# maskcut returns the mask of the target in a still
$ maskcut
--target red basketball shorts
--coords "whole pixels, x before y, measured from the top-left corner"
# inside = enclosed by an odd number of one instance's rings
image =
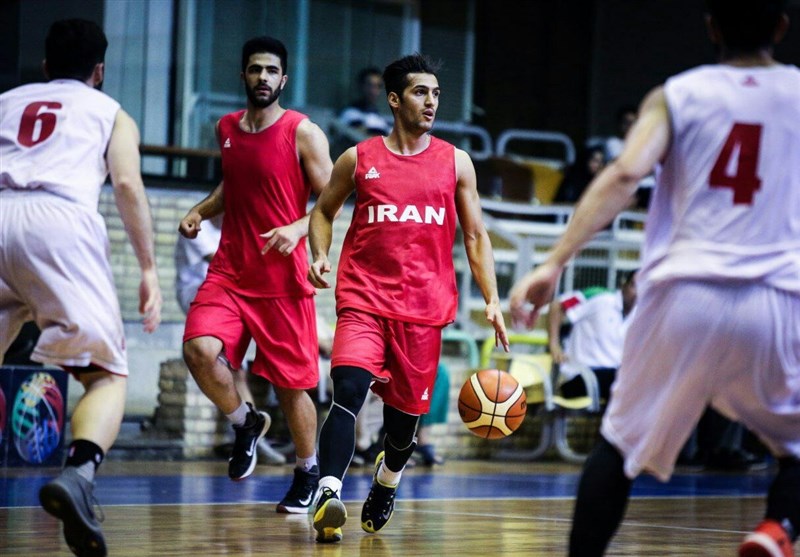
[[[211,336],[219,339],[223,344],[224,355],[233,369],[240,369],[251,338],[256,342],[256,356],[250,371],[264,378],[277,387],[296,389],[306,389],[315,387],[319,379],[318,363],[319,353],[314,300],[312,296],[298,297],[258,298],[241,296],[213,282],[204,281],[188,311],[183,342],[202,336]]]
[[[442,327],[422,325],[385,318],[357,310],[347,309],[338,315],[334,338],[331,364],[333,369],[337,366],[353,366],[366,369],[376,378],[371,389],[382,398],[385,404],[411,415],[420,415],[428,412],[441,351]]]

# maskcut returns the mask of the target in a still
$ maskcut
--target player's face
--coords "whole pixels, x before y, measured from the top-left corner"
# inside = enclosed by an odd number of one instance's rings
[[[280,58],[272,53],[253,53],[249,58],[248,63],[242,75],[248,100],[254,106],[258,108],[266,108],[278,99],[285,85],[287,78],[283,73]]]
[[[424,73],[413,73],[408,75],[408,83],[399,101],[396,116],[407,128],[419,128],[427,131],[432,128],[439,103],[440,88],[436,76]]]

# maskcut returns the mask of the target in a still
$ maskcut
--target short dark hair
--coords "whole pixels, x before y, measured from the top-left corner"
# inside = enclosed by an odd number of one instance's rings
[[[368,77],[375,75],[381,77],[383,76],[381,70],[376,67],[366,67],[359,71],[357,77],[357,81],[360,86],[365,83]]]
[[[249,39],[242,48],[241,71],[245,73],[250,56],[256,53],[261,53],[266,52],[277,56],[280,60],[283,75],[287,73],[288,65],[287,59],[288,55],[285,45],[279,40],[268,36],[262,36]]]
[[[708,12],[718,25],[725,47],[737,51],[749,52],[772,45],[774,33],[787,4],[787,0],[706,0]]]
[[[49,79],[77,79],[84,81],[91,76],[96,64],[103,62],[108,44],[106,37],[102,29],[94,22],[82,19],[67,19],[54,22],[49,29],[45,42],[45,57]]]
[[[441,66],[441,62],[435,62],[428,57],[419,53],[415,53],[399,59],[387,65],[383,73],[383,79],[387,94],[393,92],[401,96],[403,91],[408,84],[408,74],[415,73],[423,73],[436,75]]]

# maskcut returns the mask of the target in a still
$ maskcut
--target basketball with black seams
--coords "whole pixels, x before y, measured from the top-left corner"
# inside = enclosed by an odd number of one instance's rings
[[[458,400],[459,415],[466,426],[474,435],[488,439],[498,439],[508,436],[520,427],[526,415],[527,405],[525,392],[516,380],[507,372],[495,369],[485,369],[472,374],[462,386]]]

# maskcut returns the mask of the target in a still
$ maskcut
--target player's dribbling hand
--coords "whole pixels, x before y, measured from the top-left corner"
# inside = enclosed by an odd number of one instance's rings
[[[529,329],[533,327],[542,308],[552,300],[562,268],[549,262],[545,262],[519,280],[512,288],[509,294],[509,299],[512,318],[512,322],[515,327],[522,326]]]
[[[143,271],[139,289],[139,299],[140,297],[139,311],[143,316],[143,328],[145,332],[150,333],[156,330],[161,320],[162,297],[156,270],[154,268]]]
[[[179,225],[179,229],[180,234],[189,239],[195,239],[201,228],[202,217],[197,211],[190,211],[181,221]]]
[[[329,282],[323,278],[323,274],[327,273],[331,271],[331,265],[329,261],[326,257],[316,258],[309,268],[308,275],[309,281],[317,288],[330,288]]]
[[[498,302],[492,302],[486,305],[485,313],[487,320],[491,323],[495,330],[495,346],[502,346],[505,352],[509,352],[510,350],[508,338],[503,315]]]

